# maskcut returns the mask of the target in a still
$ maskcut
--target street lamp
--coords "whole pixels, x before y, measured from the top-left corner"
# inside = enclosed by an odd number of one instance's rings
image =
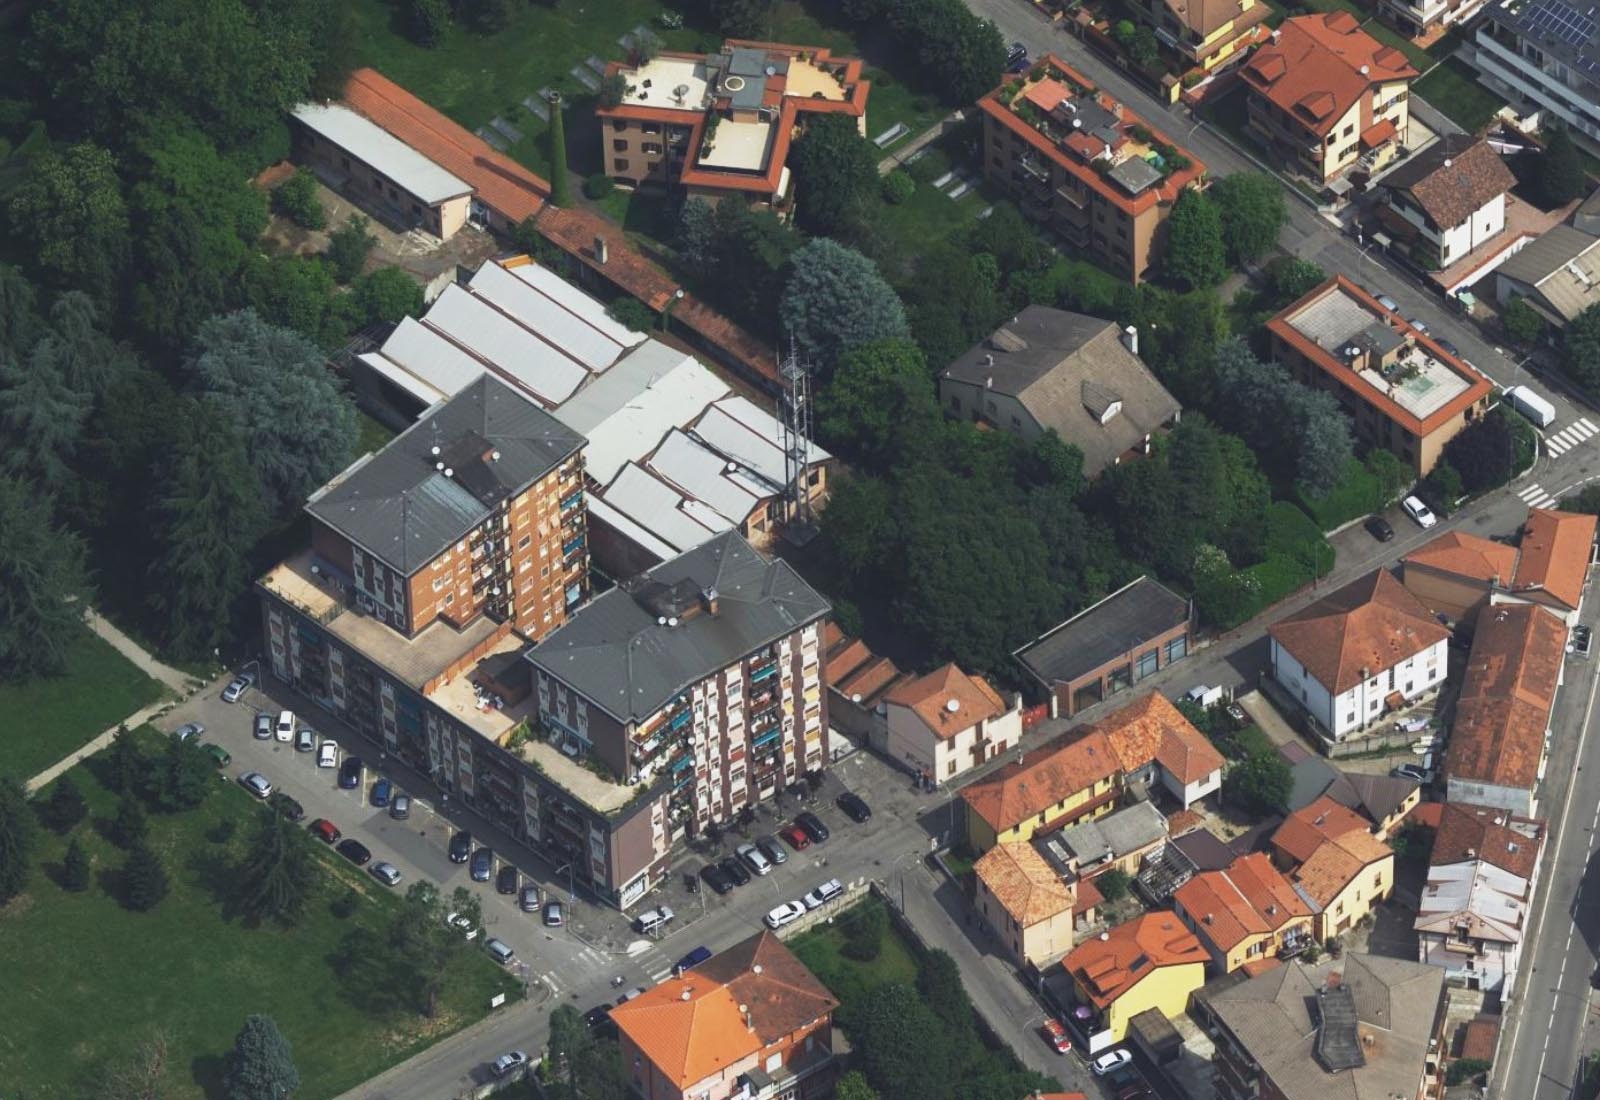
[[[686,292],[681,287],[674,290],[672,297],[663,310],[661,317],[660,327],[662,331],[667,331],[673,309],[685,296]]]

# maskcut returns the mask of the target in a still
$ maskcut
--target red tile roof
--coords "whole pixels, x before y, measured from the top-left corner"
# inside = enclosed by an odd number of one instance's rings
[[[1220,753],[1184,716],[1167,698],[1158,692],[1153,692],[1109,714],[1089,727],[1104,733],[1125,772],[1134,772],[1155,761],[1183,784],[1199,782],[1223,768],[1224,760]]]
[[[1308,921],[1312,915],[1311,909],[1295,891],[1289,880],[1274,867],[1266,854],[1257,852],[1238,858],[1225,870],[1203,872],[1186,881],[1173,895],[1174,902],[1183,908],[1199,934],[1209,940],[1219,951],[1227,953],[1250,937],[1272,933],[1297,920]]]
[[[961,796],[970,808],[998,833],[1011,829],[1077,793],[1092,789],[1096,784],[1118,775],[1120,765],[1105,735],[1095,730],[1086,735],[1049,750],[1006,765],[991,776],[962,790]]]
[[[1027,841],[997,845],[973,863],[974,874],[1007,913],[1025,929],[1063,914],[1073,912],[1076,904],[1075,891]]]
[[[1062,961],[1062,966],[1074,979],[1078,987],[1097,1008],[1105,1009],[1149,975],[1164,967],[1190,964],[1203,965],[1209,957],[1197,938],[1169,911],[1152,911],[1144,914],[1076,947]]]
[[[513,225],[539,212],[548,198],[551,188],[544,180],[373,69],[361,68],[352,73],[344,91],[345,103],[406,144],[474,187],[477,198]]]
[[[1372,87],[1419,75],[1399,50],[1385,45],[1362,30],[1356,18],[1345,10],[1291,17],[1281,24],[1273,41],[1257,51],[1240,72],[1243,82],[1310,130],[1324,137]]]
[[[1537,508],[1531,510],[1521,538],[1517,563],[1510,587],[1517,591],[1542,590],[1566,608],[1575,609],[1579,606],[1593,553],[1597,524],[1597,516]]]
[[[1531,792],[1534,788],[1565,650],[1566,628],[1557,618],[1539,606],[1502,604],[1485,608],[1479,614],[1458,701],[1445,764],[1447,778],[1472,783],[1487,783]]]
[[[939,739],[946,740],[983,722],[1006,714],[1006,705],[996,690],[981,676],[966,674],[952,662],[922,677],[899,684],[885,698],[885,702],[909,708]]]
[[[1488,584],[1495,581],[1505,584],[1516,569],[1518,552],[1516,548],[1478,536],[1458,531],[1451,531],[1426,543],[1402,559],[1407,568],[1414,564]]]
[[[1502,809],[1453,802],[1440,805],[1439,819],[1430,858],[1430,865],[1439,866],[1479,859],[1525,879],[1533,877],[1547,829],[1545,821],[1514,816]]]
[[[1379,569],[1348,584],[1269,628],[1269,635],[1335,696],[1450,637],[1450,633],[1387,569]]]
[[[1360,136],[1360,142],[1363,147],[1369,149],[1378,147],[1397,136],[1397,130],[1392,119],[1386,117],[1363,131]]]

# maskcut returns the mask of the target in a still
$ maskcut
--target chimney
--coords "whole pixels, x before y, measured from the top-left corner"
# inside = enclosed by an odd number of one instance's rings
[[[1453,163],[1451,158],[1445,158],[1443,162],[1443,167],[1448,169],[1452,167]]]
[[[747,1029],[753,1031],[753,1021],[749,1011],[748,1005],[741,1003],[738,1007]]]
[[[1122,342],[1129,352],[1138,356],[1138,330],[1136,326],[1132,325],[1128,325],[1123,329],[1122,336]]]
[[[701,609],[707,614],[713,616],[717,615],[719,607],[719,592],[715,586],[706,586],[699,591],[699,599]]]
[[[1212,913],[1206,913],[1203,918],[1203,923],[1207,925],[1212,925],[1214,918]]]
[[[601,265],[605,265],[608,260],[608,244],[602,235],[596,235],[594,242],[594,250],[596,262]]]
[[[1476,850],[1470,847],[1466,849],[1466,854],[1469,859],[1476,858]]]
[[[984,357],[984,362],[986,366],[992,366],[994,363],[994,357],[992,353],[986,353]]]

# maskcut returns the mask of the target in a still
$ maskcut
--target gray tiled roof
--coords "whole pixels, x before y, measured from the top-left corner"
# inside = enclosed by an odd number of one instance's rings
[[[357,462],[309,499],[307,512],[404,575],[412,574],[466,535],[506,499],[516,495],[577,452],[585,440],[495,378],[485,375],[437,406],[380,451]]]
[[[527,654],[527,659],[620,721],[640,721],[653,714],[685,688],[829,613],[830,605],[784,561],[765,558],[737,533],[731,530],[599,596]],[[715,591],[718,611],[714,614],[698,611],[702,591]],[[677,625],[664,625],[658,620],[677,612]]]

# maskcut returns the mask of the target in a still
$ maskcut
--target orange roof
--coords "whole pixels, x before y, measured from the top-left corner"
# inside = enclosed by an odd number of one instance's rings
[[[1534,507],[1530,512],[1522,536],[1512,586],[1517,591],[1543,590],[1571,610],[1579,607],[1593,552],[1598,517]]]
[[[1024,842],[998,845],[983,855],[973,866],[974,873],[1011,917],[1024,929],[1074,910],[1076,900],[1074,892],[1030,844]]]
[[[710,959],[680,978],[670,979],[612,1010],[611,1017],[623,1036],[669,1080],[682,1090],[830,1016],[838,1001],[775,936],[765,930]]]
[[[1220,753],[1183,715],[1166,697],[1156,691],[1110,713],[1091,727],[1105,733],[1124,772],[1136,771],[1154,760],[1184,784],[1197,782],[1222,769],[1225,761]]]
[[[1320,844],[1308,859],[1292,872],[1292,879],[1301,892],[1320,908],[1326,909],[1363,870],[1375,863],[1394,860],[1393,850],[1363,829],[1326,840]]]
[[[1254,92],[1265,97],[1309,130],[1323,137],[1356,105],[1369,88],[1419,75],[1400,50],[1385,45],[1362,30],[1356,18],[1345,10],[1287,18],[1278,28],[1272,41],[1257,51],[1241,71],[1241,78]]]
[[[991,685],[981,676],[968,675],[951,663],[922,677],[901,683],[886,696],[886,702],[910,708],[933,733],[944,741],[986,720],[1006,714],[1006,704]]]
[[[1181,906],[1198,930],[1221,951],[1228,952],[1251,936],[1266,935],[1297,919],[1310,919],[1312,911],[1265,854],[1257,852],[1238,858],[1225,870],[1203,872],[1186,881],[1173,895],[1174,902]]]
[[[1450,633],[1387,569],[1379,569],[1344,586],[1269,628],[1269,635],[1317,681],[1336,696],[1450,637]]]
[[[1053,111],[1060,103],[1070,98],[1072,94],[1065,84],[1058,80],[1045,78],[1024,92],[1023,99],[1045,112]]]
[[[1244,962],[1239,969],[1252,978],[1267,972],[1283,964],[1276,957],[1262,956]]]
[[[1272,837],[1272,846],[1297,863],[1306,861],[1323,842],[1357,832],[1370,835],[1370,822],[1326,794],[1286,818]]]
[[[1426,543],[1403,559],[1405,566],[1418,565],[1457,576],[1487,583],[1498,581],[1503,584],[1512,576],[1517,564],[1518,553],[1515,548],[1478,536],[1452,530]]]
[[[1000,98],[1001,94],[1027,78],[1023,77],[1006,81],[979,100],[978,107],[1013,132],[1053,162],[1060,165],[1103,198],[1134,217],[1160,203],[1173,203],[1181,192],[1204,177],[1207,167],[1189,150],[1180,146],[1132,111],[1107,99],[1101,99],[1101,106],[1114,110],[1121,124],[1129,126],[1137,124],[1149,129],[1154,140],[1172,146],[1191,162],[1189,167],[1169,174],[1157,185],[1132,196],[1107,181],[1088,164],[1074,156],[1066,155],[1049,139]],[[1033,90],[1042,84],[1055,85],[1041,94],[1046,103],[1056,96],[1055,89],[1082,88],[1094,93],[1093,83],[1053,54],[1046,54],[1034,63],[1046,67],[1047,76],[1021,95],[1032,100]],[[1050,106],[1060,105],[1058,97]]]
[[[1062,966],[1074,979],[1079,989],[1097,1008],[1105,1009],[1150,974],[1164,967],[1192,964],[1204,966],[1209,957],[1197,938],[1169,911],[1152,911],[1144,914],[1076,947],[1062,961]]]
[[[1529,880],[1533,878],[1547,830],[1545,821],[1511,815],[1503,809],[1452,802],[1437,805],[1441,808],[1429,861],[1434,867],[1478,859]]]
[[[1428,828],[1438,829],[1441,819],[1443,803],[1420,802],[1403,818],[1406,823]]]
[[[344,102],[401,141],[471,185],[479,200],[513,224],[539,212],[550,194],[550,184],[373,69],[361,68],[351,74],[344,91]]]
[[[1386,117],[1363,131],[1360,136],[1360,142],[1364,148],[1375,148],[1387,141],[1393,140],[1397,135],[1397,130],[1392,119]]]
[[[1459,695],[1445,763],[1446,777],[1531,791],[1535,784],[1565,649],[1566,630],[1561,621],[1537,605],[1492,605],[1480,612]]]
[[[1335,275],[1269,319],[1268,330],[1324,372],[1330,379],[1394,423],[1420,438],[1453,421],[1466,409],[1487,396],[1493,387],[1477,370],[1440,346],[1433,338],[1418,331],[1404,317],[1383,307],[1374,296],[1342,275]],[[1463,392],[1421,419],[1358,375],[1288,321],[1310,304],[1331,293],[1342,293],[1410,341],[1469,383]]]
[[[871,707],[885,691],[902,679],[902,675],[895,664],[888,658],[869,653],[869,660],[836,685],[837,690],[855,702],[859,696],[859,705]]]
[[[1093,878],[1081,878],[1074,884],[1076,897],[1073,911],[1075,915],[1080,915],[1098,907],[1104,903],[1105,899],[1103,895],[1094,883]]]
[[[1091,789],[1096,783],[1118,775],[1119,765],[1105,736],[1092,730],[1088,735],[1058,746],[1042,754],[1006,765],[987,779],[964,788],[960,795],[968,806],[997,832],[1005,832],[1074,794]]]

